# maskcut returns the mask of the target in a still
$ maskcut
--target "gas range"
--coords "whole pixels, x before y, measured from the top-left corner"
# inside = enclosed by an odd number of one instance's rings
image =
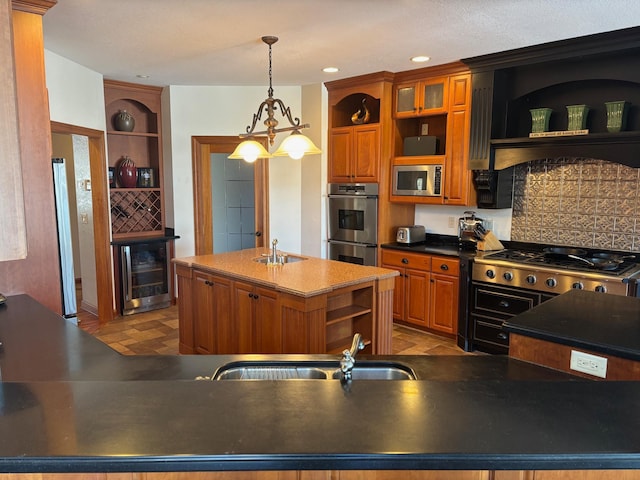
[[[623,258],[621,262],[606,270],[592,266],[581,260],[568,256],[548,255],[541,249],[510,248],[487,254],[475,258],[472,274],[472,280],[505,286],[509,286],[553,294],[560,294],[573,289],[578,289],[623,295],[636,295],[635,285],[640,279],[640,258]],[[585,258],[597,251],[595,250],[586,250]]]

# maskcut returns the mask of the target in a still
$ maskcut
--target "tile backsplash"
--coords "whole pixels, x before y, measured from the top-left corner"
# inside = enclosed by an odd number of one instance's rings
[[[559,158],[533,161],[515,166],[514,181],[514,194],[511,233],[511,240],[549,244],[628,251],[640,251],[640,169],[601,160],[577,158]]]

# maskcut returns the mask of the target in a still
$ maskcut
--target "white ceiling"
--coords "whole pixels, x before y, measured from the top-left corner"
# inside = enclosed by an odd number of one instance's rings
[[[45,48],[102,74],[107,78],[156,85],[266,85],[268,81],[268,48],[259,37],[273,34],[281,39],[273,48],[273,85],[306,85],[384,70],[396,72],[557,40],[640,25],[640,2],[635,0],[78,0],[60,0],[44,17]],[[430,63],[417,65],[408,59],[419,54],[431,56]],[[341,68],[337,74],[326,74],[321,71],[326,65]],[[140,79],[135,75],[150,75],[148,79]]]

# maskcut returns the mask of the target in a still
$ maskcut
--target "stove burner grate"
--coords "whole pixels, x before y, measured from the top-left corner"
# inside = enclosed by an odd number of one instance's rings
[[[588,272],[619,276],[629,272],[634,271],[640,268],[640,263],[634,260],[625,260],[614,268],[608,269],[599,268],[598,266],[591,266],[581,260],[568,257],[567,258],[546,255],[542,252],[536,251],[507,249],[488,254],[482,258],[490,260],[502,260],[507,261],[526,266],[534,265],[547,267],[556,268],[562,271]]]

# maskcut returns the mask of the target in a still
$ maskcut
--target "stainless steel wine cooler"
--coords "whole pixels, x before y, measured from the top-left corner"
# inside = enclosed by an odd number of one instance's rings
[[[121,278],[121,315],[128,315],[145,311],[169,307],[171,301],[169,287],[169,258],[166,240],[153,242],[124,244],[119,246]]]

